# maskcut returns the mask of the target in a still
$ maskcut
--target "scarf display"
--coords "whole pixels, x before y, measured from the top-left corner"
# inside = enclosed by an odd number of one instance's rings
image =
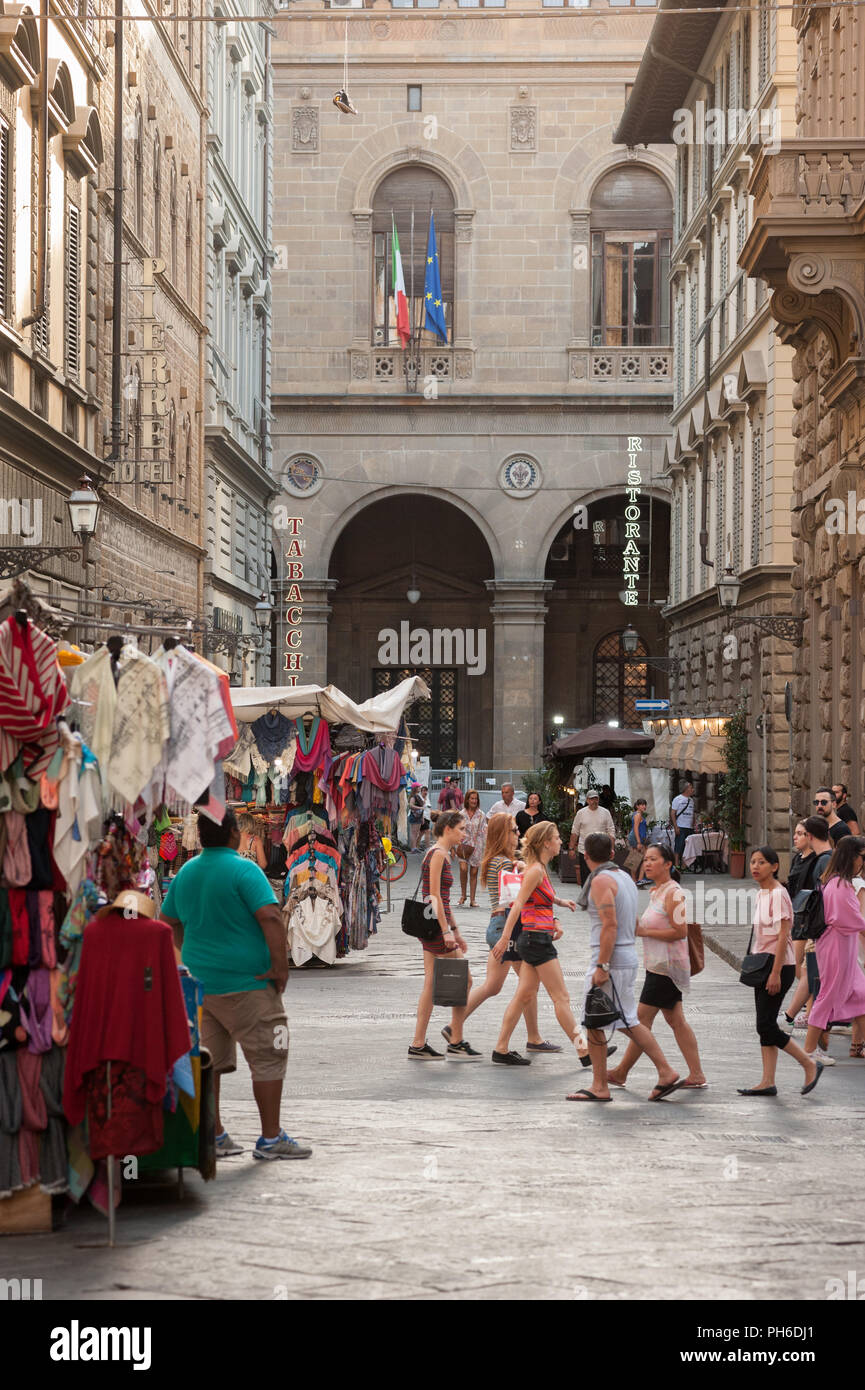
[[[38,780],[49,765],[59,742],[55,719],[69,706],[69,695],[63,675],[57,661],[57,644],[29,620],[22,625],[11,615],[0,627],[0,771],[5,771],[21,753],[23,760],[23,771],[31,779]]]
[[[273,763],[285,750],[291,741],[294,731],[294,722],[277,711],[272,711],[263,715],[251,725],[259,752],[266,762]]]

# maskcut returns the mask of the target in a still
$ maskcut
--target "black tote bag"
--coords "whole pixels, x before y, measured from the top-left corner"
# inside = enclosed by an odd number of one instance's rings
[[[422,941],[432,941],[441,935],[440,927],[432,907],[423,900],[418,901],[417,895],[423,881],[423,870],[412,897],[404,900],[401,921],[401,928],[404,933]]]

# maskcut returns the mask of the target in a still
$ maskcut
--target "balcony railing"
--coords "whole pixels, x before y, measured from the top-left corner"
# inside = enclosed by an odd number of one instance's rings
[[[587,349],[569,349],[570,373],[571,380],[611,381],[619,383],[638,382],[642,381],[666,385],[672,385],[672,349],[668,347],[630,347],[624,348],[595,347]]]

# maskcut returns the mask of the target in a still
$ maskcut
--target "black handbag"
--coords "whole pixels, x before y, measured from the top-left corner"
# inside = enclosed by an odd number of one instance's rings
[[[754,933],[752,928],[748,951],[742,961],[739,981],[750,988],[761,988],[767,981],[772,971],[775,960],[774,953],[764,952],[751,954],[750,950]]]
[[[607,1027],[619,1020],[626,1022],[612,976],[610,975],[609,985],[611,992],[611,996],[603,986],[592,986],[586,996],[583,1013],[582,1026],[591,1029],[599,1030]]]
[[[411,899],[404,900],[401,921],[401,929],[406,934],[423,941],[433,941],[442,934],[433,907],[426,902],[417,900],[417,894],[422,882],[422,873]]]

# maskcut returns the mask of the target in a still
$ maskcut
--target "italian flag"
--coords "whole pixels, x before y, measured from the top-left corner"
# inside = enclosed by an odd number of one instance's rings
[[[397,330],[404,348],[407,344],[410,338],[409,316],[398,236],[392,212],[392,254],[393,276],[393,296],[396,309]]]

